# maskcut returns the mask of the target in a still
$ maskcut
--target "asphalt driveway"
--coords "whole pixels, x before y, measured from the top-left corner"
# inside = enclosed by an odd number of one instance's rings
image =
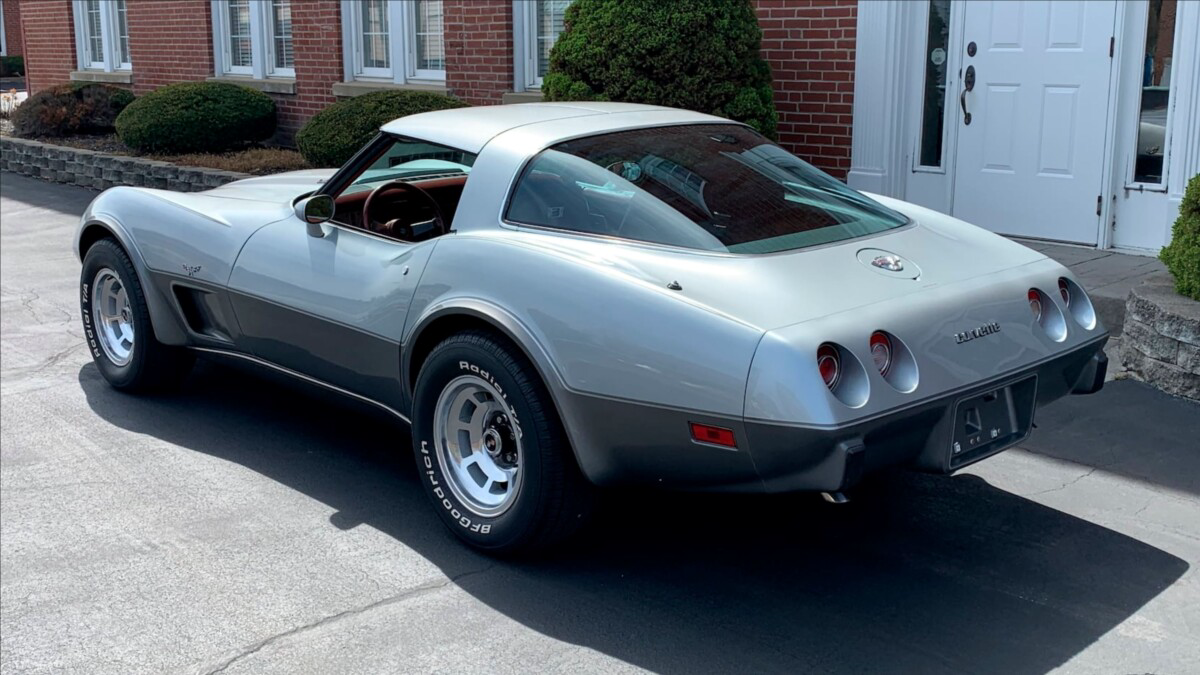
[[[0,667],[5,672],[558,672],[648,670],[668,672],[799,672],[1200,673],[1200,408],[1129,381],[1113,382],[1097,396],[1071,398],[1043,411],[1030,443],[949,478],[897,472],[874,479],[847,506],[828,505],[810,496],[775,498],[615,494],[587,537],[554,558],[534,563],[498,562],[465,550],[439,523],[420,489],[402,425],[322,393],[217,364],[202,364],[178,395],[145,399],[116,393],[103,383],[83,346],[77,315],[77,262],[69,249],[73,228],[92,192],[0,173]]]

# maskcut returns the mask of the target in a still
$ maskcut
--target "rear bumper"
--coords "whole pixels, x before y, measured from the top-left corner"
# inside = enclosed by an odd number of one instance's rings
[[[823,429],[746,421],[745,426],[750,452],[764,489],[769,492],[808,491],[835,491],[851,487],[866,473],[887,467],[905,466],[933,472],[948,473],[998,453],[1024,439],[1018,438],[1009,443],[953,461],[952,442],[955,405],[961,400],[1036,377],[1033,410],[1071,393],[1091,394],[1102,388],[1108,362],[1102,350],[1107,340],[1105,336],[1067,353],[966,389],[950,392],[897,411],[837,428]]]
[[[1038,407],[1072,393],[1090,393],[1102,387],[1107,363],[1102,351],[1107,334],[1070,351],[970,387],[952,391],[871,418],[829,428],[759,422],[569,393],[560,398],[560,409],[582,471],[597,485],[638,485],[696,491],[762,492],[833,491],[848,488],[868,472],[892,466],[906,466],[934,472],[950,472],[1003,450],[1007,446],[959,454],[951,464],[951,440],[955,406],[960,400],[1012,384],[1037,379],[1028,394],[1027,415],[1035,415]],[[693,422],[731,429],[738,444],[736,450],[689,441],[688,426]]]

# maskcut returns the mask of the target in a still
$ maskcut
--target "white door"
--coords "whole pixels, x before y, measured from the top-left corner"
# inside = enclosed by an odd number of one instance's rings
[[[1096,245],[1099,229],[1097,202],[1102,190],[1107,116],[1109,106],[1110,40],[1114,34],[1115,2],[1108,0],[1071,0],[1033,1],[979,0],[961,3],[964,19],[957,119],[957,142],[952,211],[955,216],[999,233]],[[965,91],[973,68],[974,88]]]

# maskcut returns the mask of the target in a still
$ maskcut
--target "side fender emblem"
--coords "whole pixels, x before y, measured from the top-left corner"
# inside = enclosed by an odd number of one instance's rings
[[[193,277],[201,271],[202,267],[198,265],[196,266],[182,265],[184,271],[188,277]]]

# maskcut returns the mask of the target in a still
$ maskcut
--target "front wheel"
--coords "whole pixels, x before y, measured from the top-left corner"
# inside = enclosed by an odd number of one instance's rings
[[[525,553],[547,548],[573,534],[585,521],[592,508],[595,488],[582,475],[547,390],[526,359],[505,341],[487,332],[471,331],[452,336],[437,346],[422,365],[415,390],[413,429],[414,451],[425,488],[443,522],[459,537],[477,549],[499,554]]]
[[[84,334],[94,361],[103,377],[115,388],[130,391],[145,391],[165,388],[178,384],[190,369],[193,361],[192,355],[182,349],[161,344],[155,338],[144,293],[132,263],[123,249],[113,239],[103,239],[90,247],[84,257],[80,283],[81,291],[80,300]]]

